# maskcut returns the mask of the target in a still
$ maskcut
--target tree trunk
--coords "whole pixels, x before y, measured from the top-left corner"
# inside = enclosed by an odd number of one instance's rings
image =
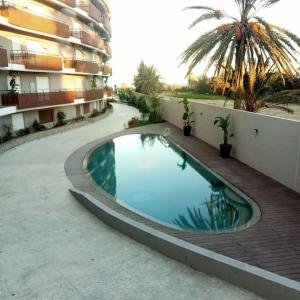
[[[253,112],[255,112],[255,101],[254,96],[251,91],[246,91],[245,94],[246,107],[246,111]]]
[[[241,110],[242,108],[242,104],[243,94],[244,94],[242,90],[242,88],[238,88],[238,89],[235,94],[234,101],[234,109],[236,109]]]
[[[242,100],[240,98],[236,98],[234,101],[234,109],[236,109],[241,110],[242,108]]]

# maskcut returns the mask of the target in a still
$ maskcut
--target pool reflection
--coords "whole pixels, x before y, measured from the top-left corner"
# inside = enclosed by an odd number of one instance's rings
[[[96,183],[104,190],[118,199],[120,203],[132,208],[137,212],[155,219],[161,222],[187,230],[219,231],[237,228],[245,224],[251,219],[252,209],[250,204],[225,184],[212,173],[179,147],[171,142],[156,135],[143,134],[124,136],[117,138],[94,151],[90,157],[88,164],[89,173]]]
[[[91,177],[97,179],[97,183],[100,187],[100,188],[104,190],[113,196],[116,196],[117,186],[115,167],[115,145],[113,141],[108,143],[101,147],[101,151],[92,153],[89,159],[87,168]]]

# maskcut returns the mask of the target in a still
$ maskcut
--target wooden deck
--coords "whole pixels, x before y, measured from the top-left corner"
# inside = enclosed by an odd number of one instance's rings
[[[217,150],[209,145],[193,137],[184,137],[181,131],[169,124],[164,124],[147,126],[120,133],[111,137],[132,133],[160,133],[166,127],[171,128],[172,140],[178,144],[256,202],[260,208],[262,215],[257,224],[245,230],[237,232],[216,234],[200,232],[187,232],[174,229],[155,223],[136,214],[119,205],[97,190],[91,180],[82,173],[82,162],[87,152],[104,140],[96,141],[79,149],[68,159],[65,166],[66,172],[74,187],[90,194],[100,201],[119,212],[135,220],[183,240],[243,262],[300,282],[300,195],[257,171],[234,159],[225,160],[220,158]]]

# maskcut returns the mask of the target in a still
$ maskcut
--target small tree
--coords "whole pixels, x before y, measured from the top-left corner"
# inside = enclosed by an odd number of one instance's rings
[[[232,147],[232,145],[228,143],[229,136],[229,132],[228,132],[230,124],[230,114],[225,117],[216,117],[214,123],[214,125],[218,126],[223,132],[223,144],[220,144],[220,154],[222,158],[229,158]]]
[[[189,136],[191,135],[191,131],[192,129],[191,125],[194,121],[191,120],[194,113],[195,112],[192,112],[190,107],[189,102],[186,97],[183,100],[178,103],[180,104],[182,103],[184,107],[184,112],[182,117],[184,124],[183,130],[185,136]]]
[[[154,65],[150,65],[148,66],[142,61],[139,66],[137,73],[134,77],[134,84],[136,92],[137,92],[148,95],[152,95],[160,91],[161,89],[162,83],[160,82],[161,78],[158,71]]]
[[[10,125],[3,125],[3,127],[5,134],[2,139],[3,139],[3,142],[7,142],[12,139],[13,134],[12,133],[12,126]]]
[[[194,113],[195,112],[191,112],[190,106],[188,101],[187,98],[184,98],[183,100],[178,103],[180,104],[181,102],[184,106],[184,112],[182,118],[184,122],[184,126],[189,127],[187,126],[191,126],[191,124],[193,121],[191,119]]]
[[[228,115],[224,118],[225,117],[216,117],[214,122],[215,123],[213,124],[220,128],[223,132],[223,137],[224,145],[227,145],[228,143],[229,134],[228,131],[230,124],[230,115]]]
[[[93,75],[91,82],[91,88],[97,88],[97,80],[98,76],[97,75]]]
[[[16,88],[20,85],[16,83],[16,79],[18,75],[18,73],[17,72],[13,72],[9,74],[11,75],[11,77],[9,85],[10,85],[10,91],[12,94],[16,93],[18,89]]]
[[[161,98],[156,96],[152,96],[150,100],[151,100],[150,114],[149,119],[150,122],[157,123],[162,121],[162,118],[159,111],[161,103]]]
[[[66,114],[64,112],[60,111],[58,112],[57,113],[57,122],[56,126],[64,126],[66,123],[65,118],[66,120]]]

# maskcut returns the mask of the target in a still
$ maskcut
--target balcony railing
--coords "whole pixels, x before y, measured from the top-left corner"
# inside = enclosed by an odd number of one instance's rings
[[[101,17],[101,21],[105,28],[110,32],[111,32],[111,27],[110,22],[107,16],[106,15],[102,15]]]
[[[29,92],[29,93],[24,92],[20,93],[6,93],[1,95],[2,103],[3,106],[17,106],[18,109],[27,109],[39,107],[52,106],[67,104],[73,104],[75,99],[85,99],[85,101],[89,101],[101,99],[103,98],[103,89],[92,89],[90,90],[73,90],[55,91],[39,92],[33,93]]]
[[[102,50],[105,50],[105,45],[103,39],[95,33],[84,31],[80,29],[74,29],[72,30],[71,31],[71,36],[72,36],[81,40],[82,43],[85,44],[95,47]]]
[[[106,65],[101,65],[100,64],[99,69],[101,73],[102,71],[103,75],[107,75],[108,76],[112,75],[112,68],[110,66]]]
[[[85,91],[85,96],[84,94],[85,101],[90,101],[100,99],[104,98],[103,97],[103,89],[90,89]]]
[[[109,0],[102,0],[107,7],[108,9],[110,6]]]
[[[46,16],[42,16],[34,13],[9,1],[0,0],[0,16],[7,18],[9,23],[20,27],[41,32],[65,38],[67,38],[70,36],[69,27],[67,24],[56,19]]]
[[[105,95],[106,93],[107,97],[111,98],[113,95],[113,89],[111,88],[106,88],[104,92]]]
[[[102,17],[101,13],[96,6],[95,6],[89,1],[79,1],[78,6],[78,7],[84,11],[93,19],[97,22],[99,23],[102,22]]]
[[[59,1],[71,7],[76,7],[76,0],[61,0]]]
[[[0,48],[0,67],[8,67],[8,60],[7,53],[6,49],[4,49]]]
[[[80,60],[75,58],[67,58],[65,59],[64,60],[64,67],[67,68],[71,68],[75,69],[76,72],[85,73],[95,73],[95,74],[99,72],[98,64],[95,62],[88,61],[84,60]]]
[[[111,53],[111,48],[109,44],[105,43],[105,50],[110,56],[112,52]]]
[[[10,58],[11,63],[24,65],[26,69],[42,70],[61,71],[62,71],[62,59],[60,56],[48,54],[32,52],[28,51],[11,51]]]

